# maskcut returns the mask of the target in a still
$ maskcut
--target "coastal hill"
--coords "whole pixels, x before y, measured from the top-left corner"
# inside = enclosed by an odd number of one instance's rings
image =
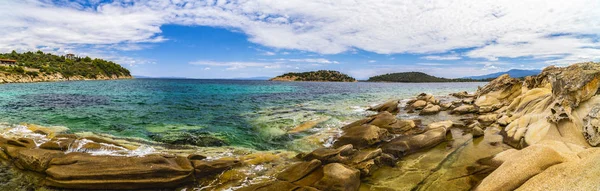
[[[72,55],[66,56],[60,56],[42,52],[43,51],[18,53],[15,50],[10,53],[0,54],[0,83],[22,83],[31,82],[54,81],[79,80],[97,80],[120,79],[132,78],[129,71],[118,64],[101,59],[93,59],[89,57],[76,57]]]
[[[508,71],[495,73],[484,75],[479,76],[475,76],[463,77],[466,79],[494,79],[505,74],[507,74],[511,77],[516,78],[520,78],[528,76],[532,76],[537,75],[541,73],[541,70],[525,70],[517,69],[513,69]]]
[[[355,82],[355,79],[347,75],[337,71],[327,70],[320,70],[316,71],[297,73],[288,73],[278,76],[274,78],[270,79],[270,81],[319,81],[342,82]]]
[[[392,73],[371,77],[366,81],[373,82],[463,82],[482,81],[486,81],[487,79],[476,80],[470,79],[454,79],[442,78],[433,76],[420,72],[403,72],[401,73]]]

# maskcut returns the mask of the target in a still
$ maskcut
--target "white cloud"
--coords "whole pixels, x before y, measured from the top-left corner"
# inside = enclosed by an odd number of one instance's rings
[[[370,60],[367,62],[372,63],[376,63],[378,61],[374,60]]]
[[[212,61],[200,60],[198,61],[191,62],[188,64],[195,65],[204,66],[221,67],[225,67],[226,70],[235,70],[242,69],[250,67],[259,67],[269,69],[280,68],[280,65],[278,64],[262,62],[218,62]]]
[[[433,55],[421,57],[421,59],[430,60],[459,60],[463,58],[455,54],[451,54],[449,55]]]
[[[279,61],[299,62],[306,63],[311,63],[328,64],[339,64],[339,62],[338,61],[334,61],[323,58],[315,58],[317,59],[312,58],[296,59],[285,59],[281,58],[283,59],[276,59]]]
[[[359,49],[382,54],[405,53],[441,53],[463,48],[472,48],[464,56],[492,60],[527,57],[560,63],[598,59],[600,55],[600,18],[600,0],[553,1],[543,0],[505,1],[487,0],[378,1],[333,1],[311,0],[263,1],[236,0],[232,1],[206,1],[184,0],[171,1],[157,0],[116,0],[111,3],[94,2],[95,8],[82,7],[77,1],[62,1],[57,5],[50,1],[22,0],[5,0],[0,2],[0,19],[0,51],[39,49],[42,45],[51,49],[76,49],[83,45],[102,45],[148,43],[162,42],[166,40],[161,34],[160,26],[167,24],[222,27],[242,32],[249,36],[249,41],[272,48],[300,50],[325,54],[335,54],[347,51],[354,52]],[[431,56],[431,60],[447,58],[442,56]]]

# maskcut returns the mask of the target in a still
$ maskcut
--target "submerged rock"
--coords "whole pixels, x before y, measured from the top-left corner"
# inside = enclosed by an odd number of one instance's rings
[[[424,149],[430,148],[437,145],[442,142],[446,141],[446,132],[452,125],[452,121],[446,121],[442,122],[436,123],[428,125],[427,131],[421,134],[414,135],[402,136],[396,138],[382,145],[383,152],[393,155],[397,157],[401,157]]]

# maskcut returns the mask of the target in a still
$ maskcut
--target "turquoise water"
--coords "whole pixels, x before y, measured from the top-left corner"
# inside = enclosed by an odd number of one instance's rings
[[[460,91],[474,91],[484,83],[361,83],[284,82],[221,80],[134,79],[134,80],[57,82],[53,83],[13,84],[0,85],[0,122],[17,123],[23,122],[51,126],[66,126],[73,132],[94,132],[129,137],[136,137],[175,144],[192,144],[202,146],[234,145],[259,149],[278,149],[286,147],[287,143],[314,133],[313,131],[290,135],[284,132],[306,121],[325,117],[329,119],[316,128],[337,127],[342,123],[360,118],[366,115],[362,108],[394,98],[409,98],[421,92],[427,92],[439,95]]]

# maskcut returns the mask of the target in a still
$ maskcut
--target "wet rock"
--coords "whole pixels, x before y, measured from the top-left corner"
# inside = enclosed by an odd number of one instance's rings
[[[360,163],[352,165],[352,168],[354,168],[360,171],[360,176],[362,177],[366,177],[372,175],[370,174],[379,168],[374,159],[369,159],[371,160],[364,161]]]
[[[48,186],[73,189],[148,189],[173,188],[184,184],[188,184],[194,182],[193,173],[193,168],[190,163],[186,158],[176,157],[165,157],[158,155],[150,155],[142,157],[95,156],[83,153],[70,153],[60,157],[53,158],[49,163],[49,167],[46,171],[47,177],[44,183]]]
[[[440,110],[443,111],[450,109],[453,109],[453,103],[449,102],[447,103],[442,103],[438,106],[440,106]]]
[[[286,181],[282,181],[276,180],[275,181],[271,181],[242,188],[238,189],[238,191],[293,191],[302,190],[300,186],[294,184]]]
[[[209,146],[214,147],[221,146],[225,146],[228,144],[224,141],[214,136],[207,132],[197,131],[184,131],[182,132],[167,132],[154,134],[150,135],[150,138],[156,141],[170,144],[179,145],[187,145],[202,146],[207,147]]]
[[[12,145],[17,147],[32,148],[36,147],[36,146],[35,142],[31,139],[27,138],[20,138],[16,140],[12,139],[8,139],[7,142],[7,144]]]
[[[391,136],[386,129],[383,129],[373,125],[365,125],[361,126],[357,126],[348,128],[344,130],[344,134],[340,137],[338,139],[334,144],[335,147],[342,146],[342,145],[351,144],[358,149],[368,147],[375,144],[379,143],[385,140],[388,140]]]
[[[382,166],[388,166],[392,167],[396,166],[397,161],[398,159],[389,154],[385,153],[382,153],[381,155],[375,158],[375,161],[377,165]]]
[[[222,159],[212,160],[191,160],[191,163],[194,169],[195,169],[195,173],[197,177],[202,177],[222,172],[229,169],[241,164],[239,160],[235,159],[223,158]]]
[[[358,191],[360,184],[360,173],[358,170],[351,168],[339,163],[333,163],[323,166],[323,177],[318,181],[314,185],[314,187],[321,190],[336,191]]]
[[[441,107],[437,105],[429,104],[424,108],[423,109],[422,111],[421,109],[420,115],[433,115],[439,113],[441,109]]]
[[[412,129],[416,127],[416,125],[414,121],[410,120],[400,120],[396,118],[397,117],[387,112],[383,112],[371,118],[365,123],[360,125],[362,125],[367,124],[376,126],[388,130],[388,132],[395,134],[398,134],[403,133]]]
[[[312,160],[316,159],[321,161],[324,163],[341,162],[345,162],[349,160],[352,155],[356,153],[356,150],[354,149],[352,144],[345,144],[347,145],[340,146],[336,148],[322,148],[316,149],[302,158],[305,160]]]
[[[398,137],[394,139],[389,142],[383,144],[382,148],[384,153],[387,153],[397,157],[401,157],[421,150],[433,147],[445,141],[446,141],[446,132],[452,125],[452,121],[441,122],[443,123],[429,124],[427,131],[421,134],[405,136]]]
[[[288,133],[296,133],[303,132],[312,128],[316,126],[320,123],[324,122],[330,119],[330,117],[323,117],[316,120],[313,120],[305,122],[288,131]]]
[[[377,149],[364,149],[357,152],[352,158],[349,162],[351,164],[356,164],[369,160],[374,159],[382,155],[382,150],[379,148],[375,148]]]
[[[475,126],[471,128],[471,132],[474,138],[475,137],[480,137],[484,135],[484,130],[479,126]]]
[[[302,162],[294,164],[277,175],[277,179],[285,181],[293,182],[301,179],[309,174],[319,167],[321,166],[321,161],[317,160],[318,159],[313,159],[313,160],[306,162]]]
[[[395,100],[391,100],[376,106],[369,108],[368,110],[372,111],[381,112],[386,111],[390,113],[397,113],[399,112],[399,108],[398,106],[400,102],[400,100],[396,99]]]
[[[44,172],[48,167],[49,162],[54,158],[63,156],[65,154],[60,151],[40,149],[25,149],[20,151],[18,156],[16,157],[15,164],[17,167],[23,170],[27,170],[39,172]]]
[[[478,111],[476,107],[472,105],[463,105],[454,109],[453,109],[451,113],[456,114],[465,114],[474,113]]]
[[[56,138],[52,138],[51,140],[40,145],[39,148],[44,149],[55,150],[66,151],[69,147],[75,140],[76,139],[72,138],[54,137]]]
[[[419,100],[415,101],[415,102],[411,104],[411,108],[413,109],[417,109],[418,110],[422,109],[427,106],[427,102],[422,100]]]
[[[433,104],[439,104],[439,100],[436,99],[432,94],[422,93],[418,95],[416,99],[419,100],[425,101],[425,102]]]
[[[207,158],[207,157],[202,155],[196,154],[191,154],[186,157],[190,160],[203,160]]]

